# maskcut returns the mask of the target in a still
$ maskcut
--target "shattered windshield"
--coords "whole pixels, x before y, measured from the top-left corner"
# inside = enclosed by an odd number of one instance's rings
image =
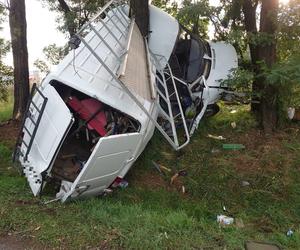
[[[196,38],[186,32],[182,30],[176,43],[175,48],[173,55],[174,57],[171,63],[170,63],[173,70],[177,76],[185,80],[190,83],[194,81],[200,76],[205,73],[206,64],[208,63],[206,59],[204,59],[205,53],[210,57],[210,52],[209,45],[204,41],[198,38]]]

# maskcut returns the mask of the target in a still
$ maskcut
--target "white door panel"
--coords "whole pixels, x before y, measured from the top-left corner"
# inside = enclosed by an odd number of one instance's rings
[[[73,116],[68,108],[55,89],[49,84],[42,90],[43,95],[48,99],[34,138],[33,139],[33,143],[28,155],[28,160],[23,164],[27,166],[23,171],[26,176],[35,196],[40,192],[41,182],[41,173],[49,168],[56,153],[57,153],[63,139],[69,130],[73,122]],[[24,124],[32,134],[34,128],[34,125],[28,117]],[[37,93],[33,98],[33,101],[40,109],[41,105],[41,96]],[[36,123],[38,114],[33,106],[29,108],[31,116]],[[24,137],[24,143],[29,144],[31,137],[23,127]],[[23,143],[21,148],[21,152],[25,152],[26,148]]]
[[[85,196],[90,193],[101,192],[111,184],[118,175],[122,169],[134,159],[134,153],[136,152],[136,148],[140,140],[142,139],[141,134],[137,133],[133,133],[131,134],[125,134],[106,137],[101,138],[85,166],[75,181],[70,191],[63,197],[63,201],[67,199],[70,196],[75,197],[80,195]]]

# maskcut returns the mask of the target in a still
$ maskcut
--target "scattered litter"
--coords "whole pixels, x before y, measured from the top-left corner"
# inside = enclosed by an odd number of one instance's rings
[[[222,136],[219,136],[208,134],[207,137],[218,140],[225,140],[227,139]]]
[[[180,170],[180,171],[176,173],[176,174],[171,177],[170,185],[171,184],[172,185],[174,183],[175,179],[179,177],[180,176],[187,176],[187,171],[185,170]]]
[[[179,176],[177,172],[176,174],[171,177],[170,185],[171,184],[172,185],[176,178]]]
[[[291,120],[296,121],[300,121],[300,109],[296,109],[293,107],[289,107],[288,110],[288,118]]]
[[[245,146],[242,144],[223,144],[223,149],[228,150],[238,150],[245,149]]]
[[[186,190],[185,191],[185,186],[182,186],[182,193],[185,194]]]
[[[123,180],[119,183],[118,187],[122,188],[123,189],[127,188],[129,184],[127,181]]]
[[[220,153],[221,151],[219,149],[213,148],[211,151],[211,153]]]
[[[187,176],[187,171],[185,170],[181,170],[178,172],[179,176]]]
[[[167,233],[168,232],[164,232],[165,238],[168,239],[169,239]]]
[[[217,222],[221,225],[225,226],[233,224],[234,220],[234,218],[226,216],[227,215],[218,215],[217,218]]]
[[[152,161],[152,163],[154,167],[160,174],[160,175],[165,176],[165,174],[161,169],[161,168],[156,162]]]
[[[223,211],[226,211],[226,208],[223,204]]]
[[[234,129],[237,127],[236,122],[231,122],[231,127]]]
[[[244,228],[245,227],[244,223],[242,219],[238,219],[238,217],[235,221],[235,224],[237,228]]]
[[[164,170],[168,172],[169,172],[173,171],[171,169],[164,166],[160,164],[159,163],[159,167]]]
[[[113,192],[113,190],[109,188],[105,188],[107,189],[104,189],[104,194],[109,194]]]
[[[129,184],[127,181],[121,178],[117,177],[116,179],[111,186],[112,188],[116,188],[119,187],[123,189],[127,188]]]
[[[291,230],[293,229],[289,229],[286,234],[289,238],[290,237],[295,233]]]
[[[247,181],[242,181],[241,184],[243,187],[250,186],[250,183]]]
[[[171,169],[164,166],[153,161],[152,162],[152,163],[155,169],[157,169],[160,174],[164,176],[165,176],[165,173],[163,171],[169,172],[173,171]]]
[[[233,110],[229,112],[232,114],[237,113],[237,110]]]
[[[57,198],[47,201],[43,202],[44,206],[45,205],[55,202],[59,201],[61,198],[60,196],[59,198]]]

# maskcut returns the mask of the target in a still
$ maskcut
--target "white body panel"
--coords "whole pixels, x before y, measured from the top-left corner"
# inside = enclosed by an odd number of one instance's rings
[[[25,166],[24,173],[27,178],[34,195],[38,195],[40,191],[42,183],[41,173],[42,173],[48,169],[59,148],[61,143],[73,120],[73,116],[61,98],[52,86],[48,85],[44,88],[43,93],[48,100],[41,122],[39,126],[28,157],[28,161],[25,163],[21,157],[22,164]],[[28,118],[25,125],[32,134],[33,131],[33,124]],[[29,145],[30,138],[27,133],[24,133],[24,142]],[[32,116],[36,122],[37,112],[32,106]],[[26,149],[25,145],[23,143],[20,151],[24,154]],[[42,99],[36,94],[35,98],[36,103],[40,103],[38,99]],[[38,104],[38,108],[42,106]]]
[[[64,195],[63,200],[64,201],[70,196],[73,198],[79,196],[87,196],[94,195],[102,191],[110,185],[118,177],[121,170],[128,165],[131,165],[135,161],[136,157],[135,153],[140,140],[142,139],[142,135],[138,133],[126,134],[100,138],[98,143],[90,158],[68,192]]]
[[[211,46],[212,62],[211,71],[206,81],[209,87],[216,87],[220,86],[220,80],[226,79],[230,73],[232,69],[238,68],[238,60],[236,52],[233,46],[230,44],[222,42],[209,42],[210,48]],[[216,102],[220,99],[220,95],[223,93],[223,89],[214,88],[210,88],[210,92],[208,104],[212,104]],[[209,97],[205,96],[204,95],[204,99]]]
[[[150,26],[149,45],[150,51],[154,53],[162,56],[168,59],[172,52],[178,36],[179,28],[179,24],[177,20],[165,12],[158,8],[154,6],[150,5],[149,7],[150,19]],[[163,67],[167,65],[162,63]]]

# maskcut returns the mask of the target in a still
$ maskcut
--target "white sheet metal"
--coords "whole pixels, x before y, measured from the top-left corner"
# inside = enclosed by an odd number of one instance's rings
[[[92,154],[79,175],[73,184],[70,191],[61,199],[64,201],[69,197],[87,196],[92,195],[99,194],[112,183],[126,165],[131,164],[136,158],[135,154],[137,146],[142,137],[141,133],[135,133],[131,134],[125,134],[106,137],[101,138]]]
[[[28,161],[24,162],[22,158],[19,160],[25,165],[24,172],[26,177],[35,196],[40,192],[42,181],[41,173],[48,169],[59,148],[61,141],[73,122],[73,116],[57,92],[51,85],[47,85],[42,92],[48,99],[45,109],[30,151],[28,157]],[[25,125],[32,133],[34,125],[28,118],[25,123]],[[41,97],[37,93],[32,100],[39,106],[41,105]],[[38,114],[34,108],[30,108],[33,119],[37,119]],[[25,143],[29,144],[30,137],[25,131],[24,138]],[[26,148],[23,144],[20,151],[24,153]]]
[[[160,55],[168,59],[173,51],[177,38],[179,31],[179,25],[178,21],[167,13],[156,7],[151,5],[149,6],[150,18],[150,27],[149,44],[149,48],[152,53]],[[166,64],[162,65],[163,68]]]

